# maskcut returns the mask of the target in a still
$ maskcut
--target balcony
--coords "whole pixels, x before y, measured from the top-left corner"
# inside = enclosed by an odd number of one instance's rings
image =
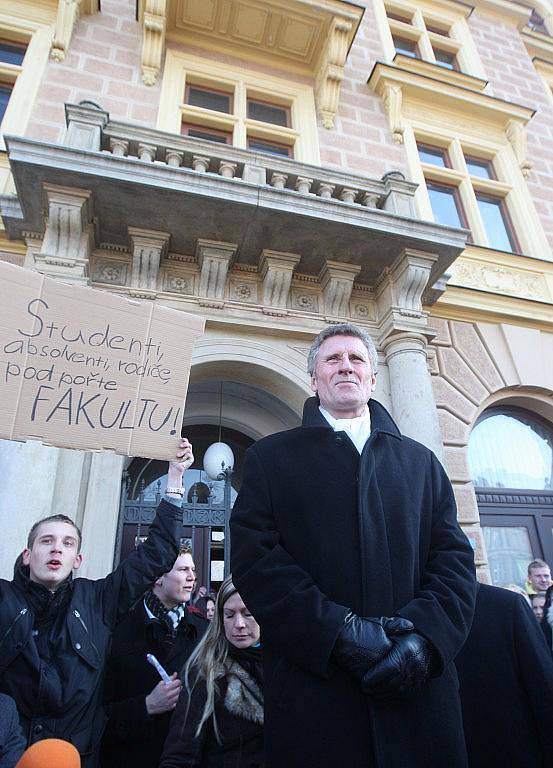
[[[380,180],[300,163],[288,159],[112,121],[107,113],[92,105],[66,105],[68,131],[64,145],[53,145],[13,136],[5,139],[18,196],[0,198],[0,210],[9,238],[35,240],[37,247],[25,264],[52,275],[58,267],[66,280],[69,267],[78,267],[80,279],[110,286],[127,286],[131,295],[153,298],[157,292],[188,294],[205,306],[220,307],[229,299],[228,279],[232,269],[260,281],[259,302],[268,314],[285,315],[290,304],[289,291],[292,279],[302,281],[314,292],[320,289],[324,316],[348,317],[348,303],[353,289],[362,291],[372,300],[377,298],[383,278],[397,268],[398,259],[407,252],[426,259],[428,269],[417,290],[431,304],[445,287],[445,273],[464,247],[467,232],[415,218],[412,204],[416,186],[392,171]],[[233,301],[252,305],[253,284],[234,293]],[[90,264],[108,252],[117,265],[91,271]],[[154,266],[151,277],[139,277],[145,251]],[[68,220],[65,235],[52,230]],[[311,309],[304,296],[298,308]]]

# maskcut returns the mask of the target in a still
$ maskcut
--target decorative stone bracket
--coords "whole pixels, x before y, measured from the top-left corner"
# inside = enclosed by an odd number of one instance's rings
[[[431,270],[438,257],[434,254],[415,250],[406,249],[400,254],[391,267],[387,269],[376,284],[377,303],[380,319],[381,341],[385,340],[392,334],[399,332],[410,332],[414,330],[425,334],[429,331],[425,314],[422,305],[422,297],[430,278]]]
[[[527,140],[526,127],[521,122],[514,120],[510,120],[507,125],[506,130],[507,137],[513,149],[517,161],[524,177],[528,178],[532,167],[527,157]]]
[[[401,85],[389,84],[385,86],[383,94],[383,101],[393,139],[395,143],[403,143],[404,125],[402,115],[402,104],[403,98]]]
[[[128,232],[131,246],[132,260],[131,287],[130,294],[138,298],[155,298],[160,265],[162,257],[167,253],[170,237],[169,233],[155,231],[129,227]]]
[[[293,272],[302,257],[298,254],[279,252],[266,249],[262,253],[260,265],[260,275],[263,282],[263,312],[268,315],[281,316],[286,315],[288,298]]]
[[[144,4],[144,11],[142,20],[143,32],[142,57],[142,80],[147,85],[154,85],[157,81],[160,72],[165,43],[167,16],[167,0],[146,0]]]
[[[338,105],[341,84],[344,74],[344,68],[352,35],[352,23],[346,19],[335,17],[332,22],[330,27],[327,46],[320,64],[316,87],[316,100],[317,108],[323,124],[326,129],[333,129]]]
[[[89,256],[94,246],[94,230],[92,196],[91,190],[60,187],[44,183],[43,187],[46,194],[48,203],[48,216],[46,222],[45,233],[40,252],[34,254],[34,267],[44,274],[62,279],[67,282],[86,282],[88,277]]]
[[[198,294],[200,305],[215,308],[223,308],[226,280],[228,271],[237,248],[237,244],[200,239],[197,241],[196,254],[200,269],[200,274]]]
[[[99,12],[99,0],[59,0],[53,40],[50,52],[51,58],[56,61],[63,61],[67,54],[75,26],[80,16]]]
[[[319,280],[323,290],[324,309],[325,317],[330,323],[338,318],[346,318],[349,314],[349,303],[355,278],[361,270],[360,266],[327,260],[319,275]]]

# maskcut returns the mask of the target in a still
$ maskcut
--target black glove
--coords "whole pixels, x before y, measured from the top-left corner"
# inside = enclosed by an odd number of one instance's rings
[[[393,647],[388,655],[368,672],[363,679],[363,689],[365,693],[375,698],[387,698],[395,696],[399,696],[418,691],[431,676],[437,665],[436,652],[428,641],[422,636],[413,631],[393,638],[392,643]]]
[[[350,673],[362,682],[367,671],[384,658],[394,649],[390,637],[413,631],[413,625],[410,621],[399,617],[362,618],[349,612],[334,647],[333,656],[338,665]]]

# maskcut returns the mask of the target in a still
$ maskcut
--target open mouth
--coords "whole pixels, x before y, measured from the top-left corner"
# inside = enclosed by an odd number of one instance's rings
[[[56,569],[60,567],[62,565],[61,561],[53,559],[53,560],[48,561],[47,566],[50,568]]]

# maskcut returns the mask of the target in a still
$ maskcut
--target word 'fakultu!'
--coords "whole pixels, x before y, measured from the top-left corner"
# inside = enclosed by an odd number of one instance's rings
[[[141,356],[143,354],[155,356],[159,362],[163,354],[161,350],[162,341],[155,341],[149,338],[146,342],[139,338],[129,337],[113,332],[109,323],[100,329],[91,332],[82,330],[77,326],[72,328],[68,325],[58,325],[54,321],[46,322],[41,313],[50,308],[44,299],[37,298],[30,301],[27,306],[27,313],[37,321],[36,326],[29,332],[18,329],[19,334],[28,338],[41,337],[69,343],[78,343],[95,348],[104,348],[112,350],[123,351]],[[23,352],[25,343],[21,340],[9,342],[4,351],[9,353],[18,352]]]

